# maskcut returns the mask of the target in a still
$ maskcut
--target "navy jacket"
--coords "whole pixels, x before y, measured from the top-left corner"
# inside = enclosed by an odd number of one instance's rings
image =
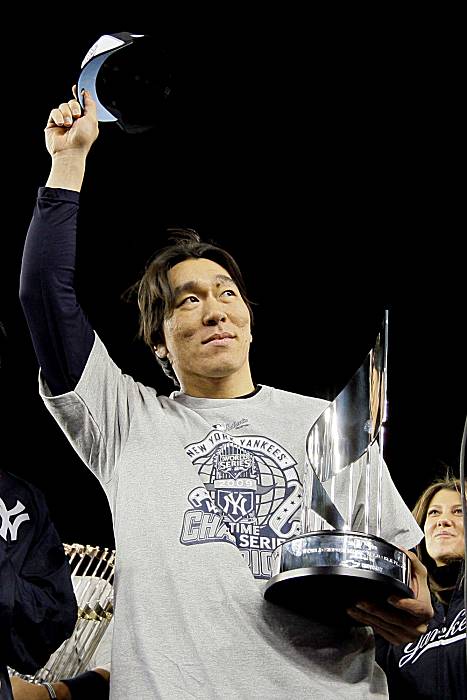
[[[34,673],[45,664],[49,657],[72,632],[77,620],[77,605],[72,585],[70,567],[60,538],[51,520],[43,494],[35,486],[7,472],[0,470],[0,677],[3,681],[0,687],[0,698],[9,697],[5,678],[7,665],[21,673]]]
[[[434,616],[429,623],[427,632],[419,637],[416,642],[400,645],[393,645],[378,637],[376,645],[376,657],[379,664],[386,672],[391,700],[408,697],[412,700],[465,700],[467,695],[466,652],[466,620],[463,593],[463,582],[459,579],[456,589],[452,595],[449,605],[445,606],[438,602],[433,602]]]

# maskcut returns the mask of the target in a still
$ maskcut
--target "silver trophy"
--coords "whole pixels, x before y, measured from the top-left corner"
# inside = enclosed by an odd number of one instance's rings
[[[13,669],[9,669],[10,675],[14,675],[35,683],[46,681],[52,682],[64,678],[70,678],[88,670],[89,664],[97,649],[109,625],[113,615],[113,583],[115,560],[115,550],[94,546],[77,544],[63,545],[71,567],[71,577],[78,606],[78,614],[75,627],[71,635],[50,657],[44,666],[32,675],[20,673]]]
[[[265,588],[264,597],[268,600],[312,618],[339,624],[357,624],[346,614],[346,609],[359,600],[385,601],[391,593],[413,598],[410,586],[410,560],[404,551],[380,538],[383,491],[383,446],[386,411],[388,314],[386,310],[381,330],[371,351],[349,382],[311,427],[307,436],[301,517],[301,534],[276,547],[271,559],[272,575]]]

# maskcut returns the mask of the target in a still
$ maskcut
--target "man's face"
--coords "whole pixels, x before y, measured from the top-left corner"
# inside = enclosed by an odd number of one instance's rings
[[[464,554],[464,531],[461,496],[457,492],[446,489],[442,489],[433,496],[428,508],[424,527],[426,548],[428,553],[438,566],[442,566],[454,558],[462,558]]]
[[[187,259],[177,264],[169,271],[168,278],[175,297],[175,308],[170,318],[165,318],[163,327],[165,343],[157,346],[156,351],[158,355],[169,359],[183,389],[194,395],[202,395],[207,380],[217,380],[229,377],[238,377],[240,381],[249,375],[248,353],[251,340],[249,311],[238,289],[226,270],[215,262],[208,259]]]

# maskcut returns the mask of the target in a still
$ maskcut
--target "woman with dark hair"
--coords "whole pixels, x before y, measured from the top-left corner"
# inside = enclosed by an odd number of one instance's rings
[[[387,674],[390,698],[401,698],[406,693],[412,700],[416,698],[449,699],[466,698],[466,623],[463,584],[465,573],[465,551],[461,485],[458,479],[446,477],[430,484],[419,497],[413,511],[415,518],[424,531],[425,537],[417,546],[417,554],[427,568],[429,585],[433,600],[434,616],[428,624],[428,630],[415,641],[405,644],[391,644],[381,638],[377,639],[377,660]]]

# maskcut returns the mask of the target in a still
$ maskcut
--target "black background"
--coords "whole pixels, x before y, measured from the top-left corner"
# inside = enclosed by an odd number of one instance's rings
[[[157,9],[152,19],[109,16],[102,22],[90,22],[79,7],[67,8],[63,17],[33,19],[4,56],[3,99],[4,170],[1,317],[10,338],[2,379],[4,468],[35,482],[44,492],[63,541],[113,546],[109,508],[101,487],[75,454],[37,395],[37,364],[17,296],[22,249],[38,186],[45,184],[50,160],[43,144],[43,128],[50,109],[69,98],[84,55],[101,34],[125,31],[152,35],[168,55],[173,77],[171,95],[158,118],[157,128],[145,134],[127,135],[114,124],[103,124],[89,159],[81,206],[77,278],[80,301],[121,369],[167,393],[173,389],[136,335],[136,310],[121,300],[121,293],[138,278],[152,252],[162,243],[166,225],[188,225],[234,254],[244,272],[256,317],[251,358],[254,380],[292,391],[333,399],[363,360],[373,343],[385,310],[389,308],[388,423],[384,453],[395,483],[411,508],[419,492],[449,464],[457,475],[465,409],[465,275],[462,262],[464,227],[458,220],[460,202],[457,58],[456,17],[397,14],[359,16],[330,8],[327,17],[296,11],[204,11],[173,6],[170,15]]]

